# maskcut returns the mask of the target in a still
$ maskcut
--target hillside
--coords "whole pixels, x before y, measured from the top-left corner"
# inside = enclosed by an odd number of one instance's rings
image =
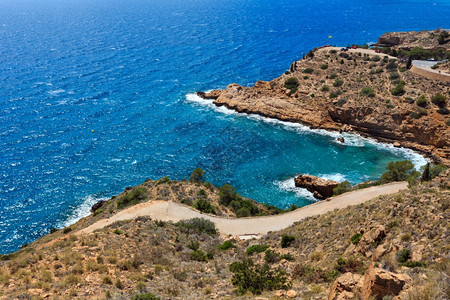
[[[419,185],[406,192],[377,198],[363,204],[309,218],[280,232],[273,232],[259,240],[240,241],[218,234],[210,222],[198,220],[185,221],[175,224],[139,217],[133,220],[117,222],[91,234],[77,234],[76,230],[84,227],[92,221],[92,215],[71,226],[72,230],[60,230],[46,236],[17,252],[3,257],[0,266],[0,296],[4,299],[23,298],[102,299],[106,298],[127,299],[133,295],[150,292],[162,299],[179,299],[252,298],[261,292],[263,297],[292,297],[299,296],[303,299],[326,299],[331,292],[340,294],[349,289],[356,294],[371,293],[371,283],[363,283],[369,276],[388,275],[406,283],[400,289],[404,295],[411,295],[412,299],[444,299],[450,292],[443,283],[449,276],[448,226],[450,202],[450,175],[448,171],[433,181]],[[258,247],[252,247],[254,254],[250,254],[248,248],[253,245],[263,245]],[[215,188],[211,195],[220,198]],[[235,274],[248,274],[243,277],[232,276]],[[400,255],[405,248],[408,255]],[[179,183],[164,182],[174,186]],[[254,276],[262,276],[257,282]],[[349,277],[356,282],[348,283]],[[180,193],[177,198],[187,196]]]

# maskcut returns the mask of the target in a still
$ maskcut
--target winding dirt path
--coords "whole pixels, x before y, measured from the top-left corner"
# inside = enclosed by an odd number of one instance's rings
[[[322,201],[314,203],[285,214],[269,216],[244,218],[226,218],[203,214],[179,203],[158,201],[142,203],[121,211],[108,219],[103,219],[77,232],[77,234],[87,234],[118,221],[133,219],[139,216],[148,216],[153,219],[176,222],[185,219],[199,217],[211,220],[222,234],[237,236],[244,238],[255,237],[266,234],[270,231],[277,231],[285,228],[296,222],[308,217],[322,214],[351,205],[356,205],[367,201],[381,195],[391,194],[407,188],[407,182],[396,182],[355,191],[331,198],[329,201]]]

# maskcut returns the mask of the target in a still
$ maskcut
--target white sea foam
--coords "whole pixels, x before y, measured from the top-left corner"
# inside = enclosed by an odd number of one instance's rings
[[[336,144],[342,144],[348,146],[359,147],[363,147],[367,145],[372,145],[379,149],[385,149],[391,152],[405,156],[412,161],[415,166],[418,170],[428,162],[426,158],[410,149],[399,147],[395,147],[391,144],[378,142],[370,138],[366,138],[354,133],[348,133],[346,132],[340,133],[336,131],[330,131],[322,129],[313,129],[307,126],[297,123],[288,122],[262,116],[255,114],[239,113],[224,106],[217,107],[212,100],[202,98],[194,93],[191,93],[186,95],[187,102],[202,106],[227,115],[234,115],[240,117],[240,116],[274,125],[279,126],[286,130],[294,131],[300,134],[318,134],[324,136],[332,137]],[[344,137],[344,142],[342,143],[336,139]]]
[[[296,187],[294,181],[295,177],[293,177],[288,179],[279,181],[274,181],[274,183],[280,190],[288,192],[294,192],[297,197],[304,198],[311,201],[316,201],[318,200],[314,198],[312,193],[303,188]]]
[[[330,180],[331,180],[339,182],[343,182],[343,181],[347,180],[344,174],[339,173],[336,173],[332,174],[321,174],[317,176],[325,179]]]
[[[91,207],[96,203],[102,200],[107,200],[110,198],[102,197],[96,197],[93,195],[89,195],[84,198],[82,204],[79,205],[67,219],[62,222],[61,227],[65,227],[69,226],[73,224],[82,218],[83,218],[89,215]]]

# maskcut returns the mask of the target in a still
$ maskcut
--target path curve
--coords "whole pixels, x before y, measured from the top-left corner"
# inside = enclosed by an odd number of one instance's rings
[[[391,194],[407,188],[407,182],[396,182],[346,193],[332,198],[328,201],[322,201],[314,203],[298,209],[294,211],[278,215],[243,218],[226,218],[203,214],[181,204],[167,201],[147,202],[136,205],[121,211],[108,219],[103,219],[77,232],[77,234],[87,234],[118,221],[133,219],[139,216],[148,216],[157,220],[178,222],[183,219],[187,219],[199,217],[207,219],[214,222],[220,233],[228,235],[239,236],[242,238],[264,235],[271,231],[277,231],[288,227],[294,223],[308,217],[322,214],[351,205],[356,205],[367,201],[381,195]]]

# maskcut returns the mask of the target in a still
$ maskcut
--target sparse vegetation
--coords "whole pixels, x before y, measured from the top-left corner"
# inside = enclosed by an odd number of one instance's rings
[[[257,253],[261,253],[268,249],[269,247],[268,245],[264,245],[256,244],[257,245],[253,245],[248,248],[247,248],[246,252],[249,256],[254,254]]]
[[[360,92],[360,95],[366,97],[375,97],[375,92],[371,87],[365,86],[367,87],[362,88]]]
[[[129,192],[121,197],[117,202],[117,207],[118,209],[122,209],[129,206],[134,205],[143,201],[146,199],[147,191],[145,188],[141,187],[136,187],[138,188],[133,189]]]

